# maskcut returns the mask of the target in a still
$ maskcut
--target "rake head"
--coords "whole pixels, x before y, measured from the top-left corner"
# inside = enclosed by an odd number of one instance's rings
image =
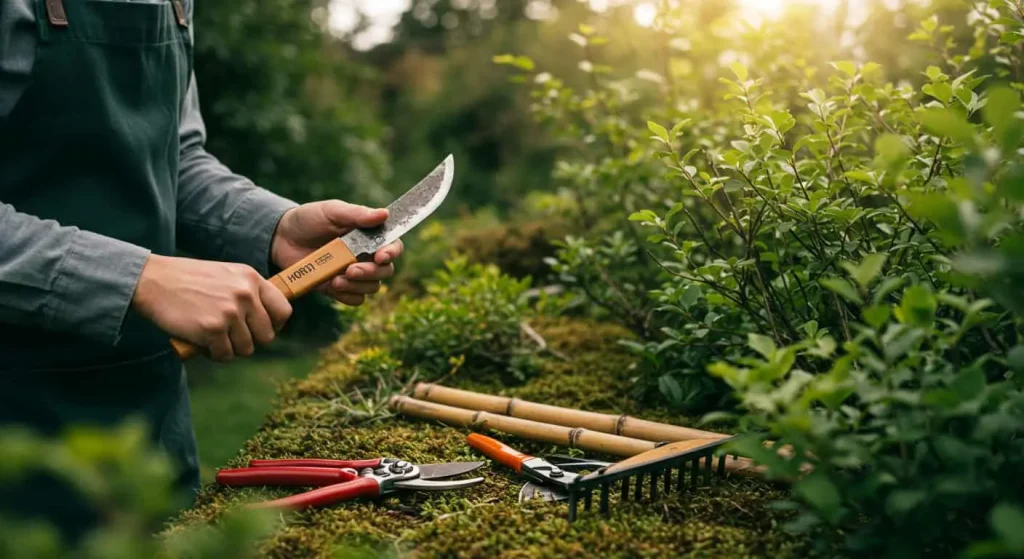
[[[650,501],[657,500],[660,491],[668,495],[671,491],[684,492],[712,482],[712,477],[725,476],[727,455],[716,452],[722,446],[736,437],[730,437],[702,443],[691,441],[663,445],[651,451],[616,463],[579,478],[568,487],[568,521],[576,521],[581,498],[584,510],[592,510],[594,490],[599,494],[599,512],[606,517],[609,513],[609,494],[616,488],[620,491],[622,502],[632,497],[636,501],[643,501],[645,486]],[[718,453],[718,464],[713,463]]]

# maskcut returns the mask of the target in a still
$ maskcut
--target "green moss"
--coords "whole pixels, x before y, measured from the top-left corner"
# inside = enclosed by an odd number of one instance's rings
[[[494,465],[484,468],[485,483],[466,490],[438,493],[409,493],[372,502],[354,502],[321,509],[302,511],[283,517],[278,531],[262,545],[262,553],[269,557],[339,556],[365,545],[371,555],[412,553],[422,557],[521,557],[614,556],[689,557],[799,556],[809,553],[808,543],[779,529],[789,514],[771,508],[771,502],[785,495],[778,489],[758,481],[726,479],[695,491],[663,497],[655,503],[619,503],[613,494],[613,515],[606,520],[594,512],[582,514],[577,524],[567,523],[565,504],[517,504],[517,494],[523,480],[504,467]],[[337,393],[363,381],[353,357],[373,345],[371,337],[355,331],[324,352],[317,371],[304,380],[292,382],[281,389],[277,408],[228,466],[243,466],[250,458],[395,456],[421,463],[480,458],[465,443],[466,430],[395,415],[380,421],[350,423],[323,410]],[[693,418],[641,409],[627,394],[633,359],[615,343],[629,334],[617,326],[567,319],[546,319],[533,326],[564,359],[544,359],[539,375],[515,387],[500,386],[493,376],[475,379],[473,370],[464,369],[445,384],[589,410],[629,414],[693,425]],[[253,500],[286,496],[299,488],[226,488],[211,484],[204,488],[195,507],[182,515],[171,529],[216,519],[229,507]],[[503,436],[507,442],[530,453],[567,452],[563,449]]]
[[[556,249],[552,241],[561,240],[572,230],[567,223],[557,217],[542,221],[514,222],[510,224],[502,224],[476,230],[458,232],[455,237],[453,251],[468,256],[472,262],[494,263],[505,273],[518,278],[531,277],[535,279],[543,278],[551,274],[550,267],[544,260],[555,255]]]

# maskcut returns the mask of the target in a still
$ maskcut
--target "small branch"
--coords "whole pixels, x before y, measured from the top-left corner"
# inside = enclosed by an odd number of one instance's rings
[[[556,350],[549,347],[545,339],[525,321],[521,321],[520,324],[520,328],[523,333],[538,345],[538,352],[547,352],[564,361],[569,361],[568,357],[564,354]]]

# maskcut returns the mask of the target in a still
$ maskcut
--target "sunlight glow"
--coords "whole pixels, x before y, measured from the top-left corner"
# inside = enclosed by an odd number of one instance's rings
[[[738,0],[746,20],[753,24],[758,25],[764,22],[777,19],[783,15],[789,5],[796,4],[812,5],[816,4],[821,6],[827,10],[834,10],[837,6],[840,0]]]
[[[644,27],[648,27],[652,26],[658,14],[658,9],[653,3],[647,2],[643,2],[636,5],[633,12],[634,18],[639,25]]]

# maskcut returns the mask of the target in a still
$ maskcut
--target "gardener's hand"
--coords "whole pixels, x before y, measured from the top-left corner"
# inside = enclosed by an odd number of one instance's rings
[[[284,295],[254,269],[245,265],[155,255],[150,255],[144,267],[133,298],[133,308],[167,333],[207,349],[211,358],[218,361],[225,361],[237,356],[252,356],[256,343],[268,345],[291,315],[292,309]]]
[[[273,239],[271,249],[271,260],[280,268],[286,268],[333,239],[357,228],[373,227],[382,224],[388,217],[387,210],[354,205],[336,200],[329,200],[302,205],[286,212],[281,219]],[[390,278],[394,273],[393,261],[402,254],[404,248],[400,240],[376,252],[373,262],[356,263],[349,266],[346,271],[323,285],[320,290],[342,303],[353,306],[361,305],[367,296],[378,292],[384,279]]]

